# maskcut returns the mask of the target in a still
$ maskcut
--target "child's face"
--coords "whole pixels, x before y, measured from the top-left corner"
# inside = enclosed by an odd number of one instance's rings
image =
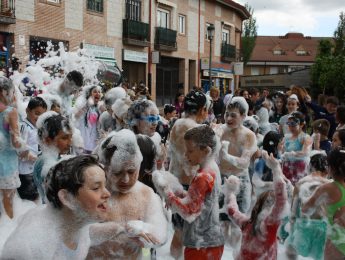
[[[204,160],[208,153],[208,151],[207,149],[203,149],[196,145],[193,141],[189,140],[185,140],[185,156],[191,166],[195,166],[201,164]]]
[[[169,120],[173,118],[176,118],[177,116],[176,110],[172,111],[171,113],[167,113],[166,115],[166,119]]]
[[[336,113],[337,109],[337,105],[331,103],[327,103],[326,106],[326,110],[329,111],[327,112],[332,114]]]
[[[128,162],[123,162],[122,165],[121,170],[116,172],[110,169],[107,174],[108,178],[109,188],[110,186],[111,191],[116,191],[122,193],[127,193],[134,186],[138,179],[139,173],[139,169],[138,165],[136,165],[135,161],[126,161]]]
[[[235,109],[231,109],[226,111],[224,117],[226,125],[231,129],[235,129],[241,126],[243,122],[245,116],[240,114],[239,110],[236,107]]]
[[[40,106],[36,107],[35,108],[30,110],[31,109],[26,109],[26,112],[28,121],[30,121],[35,127],[36,125],[36,123],[39,116],[45,112],[46,112],[46,109]]]
[[[65,132],[61,130],[60,130],[57,136],[53,139],[53,143],[56,147],[58,150],[60,154],[67,154],[70,150],[72,142],[72,132]]]
[[[282,110],[283,108],[283,104],[284,104],[282,99],[281,98],[277,98],[275,101],[275,106],[277,110]]]
[[[340,140],[338,132],[336,131],[333,136],[332,139],[332,148],[335,149],[342,146],[341,140]]]
[[[57,104],[53,104],[51,107],[51,111],[53,111],[59,114],[61,114],[61,110],[60,105]]]
[[[91,95],[93,99],[95,104],[97,104],[99,101],[101,97],[101,90],[97,89],[99,88],[94,88],[91,93]]]
[[[301,125],[292,119],[290,119],[292,118],[288,119],[287,123],[289,130],[293,135],[296,134],[300,133],[301,127]]]
[[[104,220],[106,216],[107,208],[107,203],[110,196],[109,191],[105,188],[106,182],[105,173],[100,167],[95,165],[90,167],[85,170],[84,175],[84,180],[83,187],[79,188],[78,193],[76,197],[79,202],[82,209],[84,209],[87,214],[94,220]]]
[[[298,107],[298,103],[297,100],[293,99],[288,99],[287,106],[288,112],[291,113],[297,111]]]
[[[159,116],[158,108],[152,107],[147,109],[146,110],[142,115],[141,119],[139,120],[138,127],[138,132],[141,134],[149,136],[153,136],[156,130],[157,124],[158,126]]]

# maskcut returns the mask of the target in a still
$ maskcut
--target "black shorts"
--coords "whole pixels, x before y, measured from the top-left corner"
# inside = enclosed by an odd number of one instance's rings
[[[18,188],[17,189],[19,195],[21,199],[27,199],[25,200],[35,201],[39,196],[36,185],[35,185],[32,174],[24,174],[26,175],[19,174],[19,177],[21,182],[21,186]]]
[[[178,213],[174,213],[173,215],[172,213],[172,219],[173,227],[176,229],[182,229],[183,227],[184,220]],[[189,187],[189,185],[182,185],[184,189],[185,190],[187,191]]]

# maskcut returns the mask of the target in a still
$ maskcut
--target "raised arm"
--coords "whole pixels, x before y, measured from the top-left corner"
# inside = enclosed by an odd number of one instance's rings
[[[257,145],[255,135],[252,133],[246,135],[246,140],[245,144],[243,148],[243,151],[240,157],[229,154],[228,151],[230,143],[227,141],[223,141],[222,143],[222,147],[220,153],[220,158],[221,162],[222,160],[239,169],[246,169],[249,167],[251,158],[253,154],[257,151]]]
[[[270,157],[267,152],[263,150],[262,154],[267,166],[272,170],[275,200],[271,213],[268,217],[268,220],[275,221],[276,221],[281,218],[281,215],[283,211],[287,201],[287,196],[286,185],[283,178],[283,174],[279,162],[271,153]]]
[[[215,174],[206,173],[201,171],[193,180],[189,188],[185,198],[181,198],[176,195],[172,192],[168,192],[168,202],[174,210],[182,216],[186,220],[190,223],[192,222],[200,215],[205,198],[207,194],[211,192],[214,186],[215,182]]]

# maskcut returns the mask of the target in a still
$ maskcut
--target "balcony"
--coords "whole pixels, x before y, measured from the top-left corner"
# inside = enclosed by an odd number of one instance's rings
[[[132,45],[145,47],[149,46],[149,40],[148,42],[149,36],[149,24],[129,19],[123,19],[123,43],[128,45]]]
[[[15,12],[15,0],[1,0],[0,3],[0,24],[14,24],[16,23]]]
[[[236,47],[233,45],[231,45],[226,43],[222,43],[221,50],[221,60],[225,62],[232,62],[236,61],[236,52],[237,54]]]
[[[155,48],[156,50],[165,51],[176,51],[177,49],[177,44],[176,39],[177,35],[177,31],[172,30],[167,28],[160,27],[156,27],[155,36]]]

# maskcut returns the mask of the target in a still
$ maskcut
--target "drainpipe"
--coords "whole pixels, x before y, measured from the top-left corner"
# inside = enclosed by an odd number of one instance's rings
[[[197,69],[198,73],[196,74],[198,75],[197,82],[197,86],[200,87],[201,87],[200,84],[200,24],[201,8],[201,0],[199,0],[198,13],[198,52]]]
[[[152,24],[151,19],[152,19],[151,15],[152,11],[152,0],[149,0],[149,36],[148,57],[148,87],[150,95],[152,95],[152,76],[151,67],[152,63],[151,46],[151,29]]]

